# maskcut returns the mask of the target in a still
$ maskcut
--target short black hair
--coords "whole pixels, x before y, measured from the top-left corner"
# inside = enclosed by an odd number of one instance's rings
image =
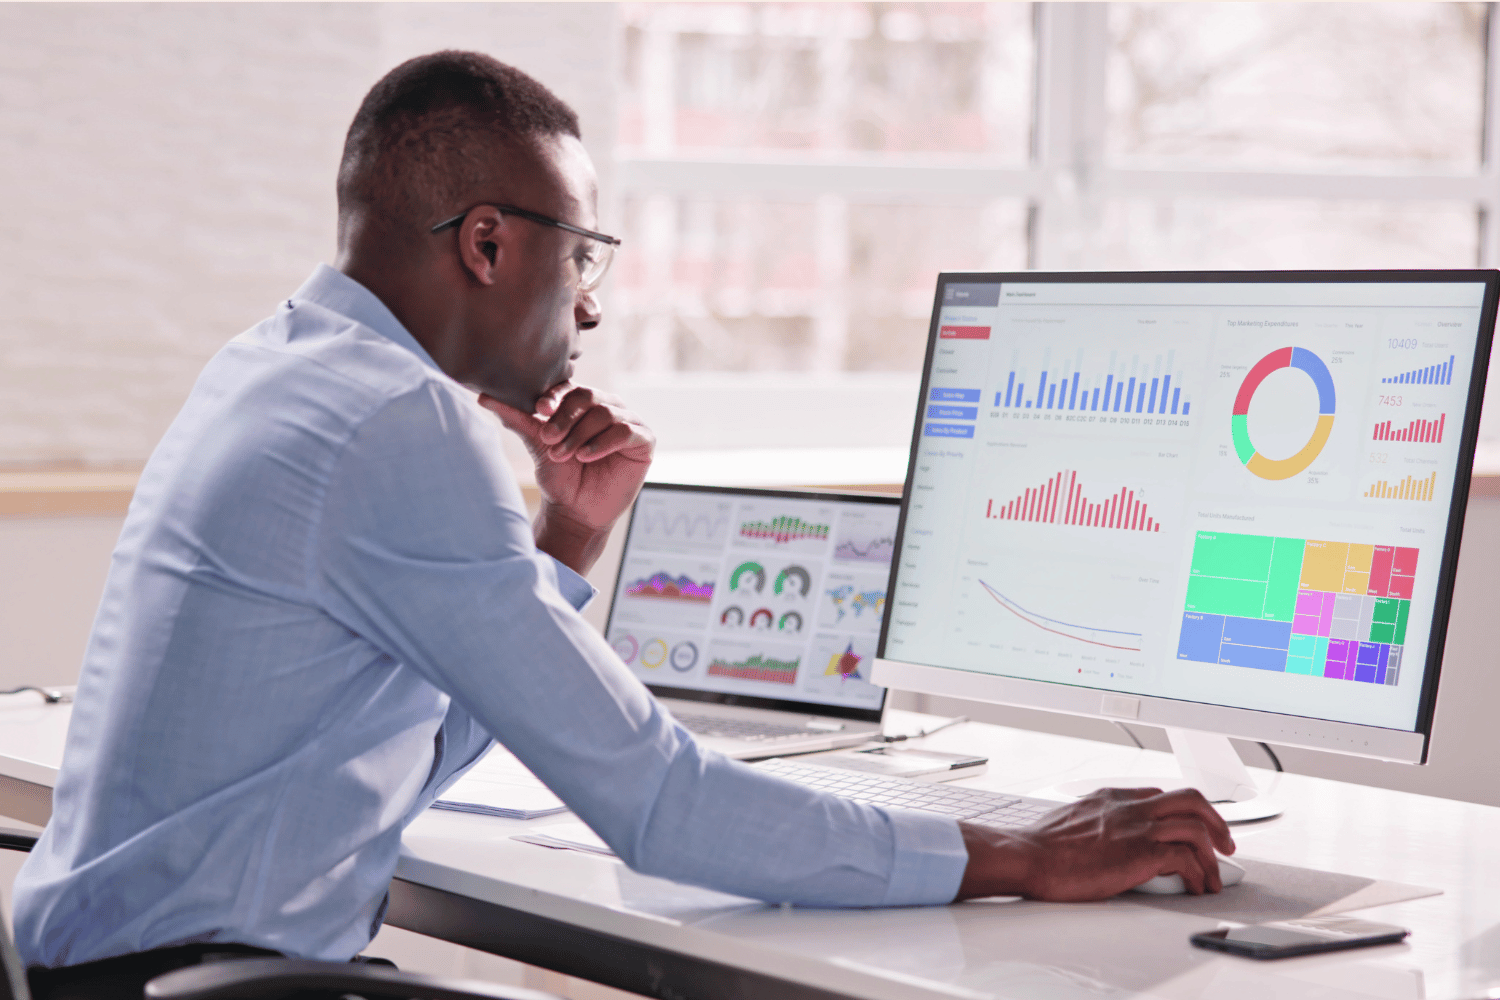
[[[390,71],[367,93],[348,130],[337,182],[340,216],[358,207],[373,211],[401,230],[433,225],[438,213],[464,210],[456,201],[491,179],[496,167],[500,147],[556,135],[581,137],[576,113],[535,79],[482,53],[448,50],[410,59]]]

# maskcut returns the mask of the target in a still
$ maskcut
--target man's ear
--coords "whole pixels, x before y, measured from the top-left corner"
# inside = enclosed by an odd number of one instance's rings
[[[469,213],[459,230],[458,238],[460,258],[472,277],[482,285],[495,284],[499,262],[513,249],[507,245],[514,229],[506,226],[502,215],[491,206],[479,206]]]

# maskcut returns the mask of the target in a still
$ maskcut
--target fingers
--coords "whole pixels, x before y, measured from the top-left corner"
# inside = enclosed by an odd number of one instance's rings
[[[504,426],[523,437],[528,443],[541,444],[540,434],[545,424],[537,417],[531,414],[527,414],[491,396],[481,394],[478,400],[481,405],[498,416]]]
[[[1180,843],[1165,843],[1158,846],[1158,863],[1157,874],[1178,874],[1182,878],[1187,892],[1193,895],[1201,895],[1207,892],[1217,893],[1223,888],[1215,860],[1206,867],[1191,847]]]
[[[574,407],[565,401],[562,408],[546,426],[542,433],[544,439],[557,439],[548,452],[550,458],[556,461],[565,460],[606,430],[616,425],[616,416],[608,407],[594,406],[580,413],[574,414]],[[561,428],[570,422],[566,432]]]
[[[596,461],[612,454],[650,446],[653,441],[651,437],[643,433],[634,425],[621,423],[613,425],[579,448],[575,455],[579,461],[586,463]]]
[[[556,413],[564,398],[577,387],[572,381],[565,381],[552,387],[538,399],[535,408],[535,412],[542,417],[551,417]]]
[[[1159,819],[1175,815],[1190,815],[1196,817],[1207,830],[1214,846],[1223,854],[1232,854],[1236,848],[1227,823],[1213,806],[1195,789],[1182,789],[1172,792],[1161,794],[1153,805],[1152,815]]]
[[[620,407],[614,398],[585,387],[574,387],[565,394],[540,432],[541,440],[550,445],[547,455],[552,461],[564,461],[575,456],[582,461],[594,461],[613,453],[636,447],[650,447],[654,440],[632,415]]]
[[[523,437],[539,458],[543,453],[550,461],[559,462],[575,457],[584,462],[594,461],[619,451],[643,447],[649,450],[654,444],[654,438],[624,409],[617,398],[590,388],[565,382],[551,388],[537,400],[535,413],[528,414],[485,394],[479,397],[480,404],[497,415],[505,426]]]
[[[1157,821],[1151,837],[1160,844],[1170,845],[1172,857],[1182,865],[1174,869],[1181,874],[1190,892],[1198,894],[1204,891],[1217,892],[1223,888],[1215,851],[1206,829],[1194,817],[1180,816]]]

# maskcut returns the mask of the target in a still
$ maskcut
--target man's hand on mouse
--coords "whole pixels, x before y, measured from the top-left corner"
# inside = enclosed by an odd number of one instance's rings
[[[617,397],[567,381],[555,386],[538,399],[534,413],[528,414],[484,394],[478,401],[521,437],[535,463],[537,484],[544,503],[534,525],[538,547],[583,574],[598,556],[616,519],[631,506],[649,469],[655,446],[654,434]]]
[[[1197,790],[1187,789],[1164,793],[1154,788],[1101,790],[1051,812],[1031,827],[1001,830],[964,823],[960,825],[970,859],[957,899],[994,895],[1017,895],[1048,901],[1085,901],[1107,899],[1161,874],[1180,874],[1189,893],[1219,892],[1222,886],[1215,850],[1227,855],[1236,849],[1226,823]]]

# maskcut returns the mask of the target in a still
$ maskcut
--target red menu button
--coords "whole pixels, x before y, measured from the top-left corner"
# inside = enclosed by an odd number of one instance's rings
[[[985,340],[989,339],[991,327],[985,326],[959,326],[945,325],[940,327],[940,339],[968,339]]]

